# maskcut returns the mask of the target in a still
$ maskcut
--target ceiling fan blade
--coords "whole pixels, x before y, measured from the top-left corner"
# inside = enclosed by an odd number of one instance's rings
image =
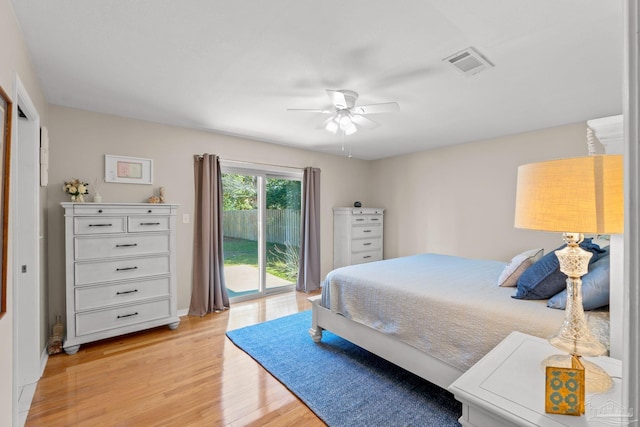
[[[344,94],[342,91],[336,90],[326,89],[326,92],[329,97],[330,98],[332,103],[336,108],[341,109],[348,108],[348,104]]]
[[[331,110],[315,109],[298,109],[288,108],[287,111],[305,112],[318,113],[329,114],[327,113],[332,113],[335,112]]]
[[[361,115],[356,114],[352,114],[351,119],[355,124],[364,128],[370,129],[374,129],[380,125],[376,122],[365,117]]]
[[[386,102],[386,103],[382,103],[366,105],[359,106],[354,108],[352,112],[359,114],[376,114],[381,113],[394,112],[399,111],[400,108],[397,102]]]

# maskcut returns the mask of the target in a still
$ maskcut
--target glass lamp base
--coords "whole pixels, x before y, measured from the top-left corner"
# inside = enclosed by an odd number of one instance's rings
[[[593,363],[581,358],[580,361],[585,369],[585,393],[603,393],[609,391],[613,386],[613,381],[609,375],[604,369]],[[541,362],[541,366],[543,370],[548,366],[553,367],[571,368],[571,355],[565,354],[556,354],[548,357]]]

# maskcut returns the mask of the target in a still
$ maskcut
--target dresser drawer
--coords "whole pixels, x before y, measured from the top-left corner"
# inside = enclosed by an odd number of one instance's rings
[[[383,221],[383,215],[369,215],[367,219],[368,219],[367,223],[370,224],[381,224]]]
[[[138,232],[161,231],[168,231],[170,227],[170,218],[166,216],[129,216],[128,219],[128,232]]]
[[[115,216],[113,217],[78,217],[74,218],[74,233],[78,235],[96,234],[123,233],[125,232],[126,222],[126,217],[122,216]]]
[[[107,307],[124,303],[129,303],[161,297],[168,297],[170,294],[170,277],[163,277],[161,278],[100,286],[87,286],[75,288],[75,305],[77,311],[82,311]]]
[[[152,234],[148,235],[97,236],[75,237],[74,254],[76,260],[87,260],[101,258],[110,258],[122,256],[163,253],[168,253],[170,250],[170,238],[169,234]]]
[[[367,221],[367,216],[365,215],[353,215],[351,219],[351,223],[355,225],[356,224],[365,224],[369,221]]]
[[[131,206],[121,205],[109,206],[93,204],[77,204],[73,206],[74,215],[106,215],[104,216],[113,215],[127,215],[146,214],[169,215],[171,210],[170,206],[155,205],[139,206]]]
[[[373,225],[371,226],[353,227],[352,232],[352,239],[362,238],[366,238],[379,237],[382,235],[382,227],[378,225]]]
[[[165,274],[170,273],[170,262],[169,255],[159,256],[141,258],[121,259],[109,261],[83,262],[79,262],[75,264],[75,282],[76,286],[109,281],[130,279],[134,278]]]
[[[75,314],[76,326],[76,335],[80,336],[140,323],[159,319],[171,316],[170,301],[168,299],[154,301],[136,304],[104,310],[93,311]]]
[[[358,264],[362,263],[375,261],[382,260],[382,251],[378,250],[378,251],[363,252],[353,253],[351,257],[351,264]]]
[[[383,219],[383,215],[354,215],[352,218],[351,222],[353,225],[362,224],[371,224],[382,223]]]
[[[382,243],[380,238],[375,238],[371,239],[357,239],[352,241],[351,247],[353,252],[361,251],[365,251],[376,250],[381,248],[381,243]]]

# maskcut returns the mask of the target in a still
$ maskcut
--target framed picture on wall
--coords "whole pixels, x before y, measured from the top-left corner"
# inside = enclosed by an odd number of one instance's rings
[[[129,157],[110,155],[105,155],[105,182],[139,184],[153,184],[153,163],[152,159],[139,158],[135,157]]]
[[[0,194],[0,214],[2,225],[1,247],[0,298],[0,318],[2,318],[6,312],[7,267],[8,231],[10,172],[11,137],[12,121],[12,111],[13,105],[9,97],[2,87],[0,87]]]

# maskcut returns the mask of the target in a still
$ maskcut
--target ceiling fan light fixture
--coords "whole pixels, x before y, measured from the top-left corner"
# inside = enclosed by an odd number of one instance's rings
[[[348,114],[341,114],[343,115],[339,116],[339,120],[340,128],[343,130],[345,130],[353,125],[352,121]]]
[[[366,129],[374,129],[380,125],[372,120],[365,117],[363,115],[385,113],[399,111],[399,105],[395,102],[388,102],[357,106],[356,108],[355,104],[358,97],[358,93],[354,91],[342,89],[339,90],[327,89],[325,90],[331,101],[334,110],[300,109],[288,109],[288,111],[302,111],[328,114],[332,113],[334,114],[316,128],[323,129],[335,134],[342,130],[342,135],[351,135],[357,132],[361,126]]]
[[[326,130],[330,132],[335,134],[339,128],[339,124],[334,120],[330,120],[326,123],[325,128]]]
[[[345,135],[348,135],[346,136],[353,134],[357,132],[357,128],[352,124],[351,126],[345,129],[344,130]]]

